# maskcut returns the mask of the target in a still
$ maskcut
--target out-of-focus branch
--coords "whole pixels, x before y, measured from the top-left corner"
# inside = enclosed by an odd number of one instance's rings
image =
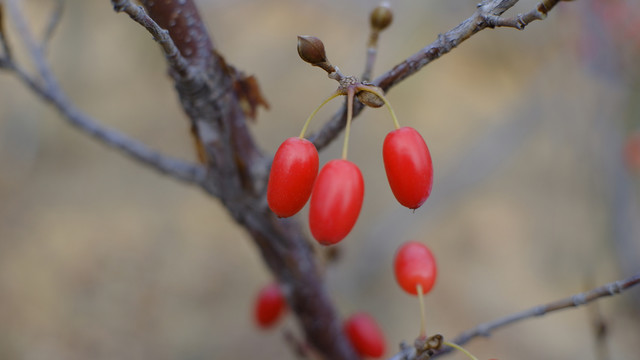
[[[606,284],[584,292],[565,298],[509,315],[495,320],[483,323],[473,328],[462,333],[450,342],[457,344],[462,345],[477,337],[489,337],[493,331],[498,329],[520,321],[535,317],[540,317],[559,310],[578,307],[601,298],[617,295],[634,286],[640,284],[640,272],[627,278]],[[404,346],[402,351],[391,358],[390,360],[414,360],[416,356],[415,348],[409,349]],[[453,351],[451,347],[445,347],[431,357],[434,358]]]
[[[2,56],[0,56],[0,68],[6,67],[7,62],[12,56],[10,47],[8,45],[5,34],[4,21],[4,10],[3,3],[0,3],[0,45],[2,48]]]
[[[206,172],[203,167],[163,155],[141,143],[117,131],[101,125],[95,120],[75,107],[63,92],[44,57],[41,46],[38,46],[16,0],[6,0],[7,9],[15,24],[22,41],[26,46],[29,58],[36,64],[37,77],[32,76],[11,57],[10,47],[4,34],[0,39],[5,53],[5,69],[14,73],[35,93],[44,100],[52,104],[70,124],[108,146],[122,151],[129,156],[161,172],[177,179],[191,183],[202,183]]]
[[[64,0],[55,0],[54,8],[50,16],[49,21],[45,30],[41,45],[42,52],[45,52],[49,43],[52,38],[56,28],[60,22],[62,15],[64,11]]]
[[[543,0],[531,11],[523,15],[519,15],[511,19],[503,19],[501,15],[520,0],[484,0],[478,4],[476,12],[453,29],[439,35],[438,39],[409,57],[389,71],[374,80],[373,84],[380,87],[386,92],[406,78],[416,73],[426,65],[452,50],[464,41],[485,28],[492,28],[498,26],[508,26],[523,29],[526,25],[535,20],[542,19],[560,0]],[[342,130],[346,121],[346,110],[341,107],[319,131],[309,137],[314,144],[319,150],[327,146],[331,141],[335,139]],[[362,106],[355,106],[353,114],[354,118],[361,112]]]
[[[379,34],[391,24],[393,16],[388,2],[384,2],[374,9],[370,15],[370,30],[369,39],[367,45],[367,50],[365,68],[361,77],[361,81],[370,81],[372,74],[374,65],[376,60],[377,54]]]

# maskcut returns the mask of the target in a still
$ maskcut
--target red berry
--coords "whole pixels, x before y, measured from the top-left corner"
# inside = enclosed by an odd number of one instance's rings
[[[288,217],[297,213],[306,203],[311,193],[316,176],[318,172],[319,162],[318,153],[312,142],[302,138],[293,137],[285,140],[278,149],[275,155],[271,169],[267,190],[267,198],[270,209],[280,217]]]
[[[279,284],[274,282],[261,289],[256,298],[254,315],[257,325],[263,328],[267,328],[273,326],[279,319],[286,309],[286,302],[281,290]]]
[[[627,137],[624,147],[624,156],[625,162],[629,170],[634,171],[640,171],[640,131],[636,131]]]
[[[387,176],[392,192],[400,204],[411,209],[416,209],[424,203],[430,194],[433,182],[433,170],[431,157],[427,146],[421,135],[414,129],[410,127],[402,127],[391,132],[386,136],[383,146],[383,158]]]
[[[373,317],[366,313],[361,312],[353,315],[344,322],[344,331],[346,334],[352,345],[360,356],[367,356],[377,358],[382,356],[385,351],[385,336]]]
[[[427,293],[431,290],[435,283],[437,275],[437,269],[435,259],[431,251],[424,244],[414,241],[410,241],[403,244],[396,253],[394,263],[394,270],[396,279],[401,288],[410,294],[417,295],[417,284],[421,285],[423,294]]]
[[[321,169],[312,192],[309,211],[309,222],[311,233],[320,244],[329,245],[337,243],[346,237],[355,224],[362,206],[364,194],[364,182],[359,168],[353,163],[347,160],[337,159],[329,162]]]

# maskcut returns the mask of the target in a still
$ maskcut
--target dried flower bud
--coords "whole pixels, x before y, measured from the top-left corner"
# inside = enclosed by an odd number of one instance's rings
[[[393,15],[388,3],[385,2],[375,8],[372,12],[370,18],[371,27],[378,31],[382,31],[392,23]]]
[[[360,102],[369,107],[378,108],[384,105],[384,101],[374,93],[362,90],[356,94],[356,96]],[[383,95],[383,91],[381,88],[370,85],[367,86],[374,89]]]
[[[328,60],[326,56],[324,46],[321,40],[316,37],[312,36],[298,36],[298,43],[297,47],[298,53],[302,60],[311,64],[318,66],[323,63],[328,63]]]

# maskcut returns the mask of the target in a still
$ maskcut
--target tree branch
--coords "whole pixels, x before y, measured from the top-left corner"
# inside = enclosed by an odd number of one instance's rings
[[[160,27],[152,18],[148,16],[143,7],[133,5],[130,0],[112,0],[113,7],[116,12],[125,12],[136,22],[144,27],[148,32],[152,34],[155,41],[159,43],[166,58],[167,62],[171,69],[178,73],[184,80],[192,80],[196,78],[197,68],[191,67],[189,63],[182,55],[178,49],[168,31]]]
[[[320,271],[310,245],[298,223],[291,219],[279,219],[267,208],[265,196],[266,184],[271,156],[264,155],[257,147],[247,127],[247,117],[250,113],[243,110],[242,101],[246,100],[241,91],[244,79],[242,73],[227,64],[214,47],[192,0],[160,1],[142,0],[150,19],[160,27],[168,30],[168,34],[182,56],[186,58],[191,67],[195,67],[204,74],[205,81],[197,86],[187,83],[168,59],[170,73],[174,80],[182,106],[194,127],[196,136],[205,154],[205,159],[208,170],[206,179],[202,185],[203,189],[220,200],[235,220],[251,234],[265,261],[284,289],[290,307],[296,315],[304,331],[306,341],[327,359],[344,360],[359,359],[342,332],[340,318],[326,292]],[[111,0],[118,5],[125,5],[129,1]]]
[[[37,45],[16,0],[6,0],[7,10],[11,15],[22,41],[26,44],[29,57],[36,65],[39,79],[34,78],[15,62],[11,55],[10,48],[4,36],[0,39],[5,49],[5,69],[12,71],[35,93],[56,108],[70,124],[108,146],[120,150],[129,156],[165,174],[189,183],[200,183],[204,180],[206,171],[202,166],[197,165],[162,155],[143,144],[99,123],[75,107],[69,100],[61,89],[42,52],[42,47]]]
[[[454,28],[437,37],[439,38],[374,80],[373,84],[380,87],[386,92],[406,78],[416,73],[426,65],[444,55],[475,34],[484,29],[499,26],[508,26],[523,29],[526,25],[535,20],[542,19],[560,0],[544,0],[529,12],[512,19],[504,19],[500,16],[507,10],[516,4],[520,0],[485,0],[478,4],[475,13]],[[343,129],[346,122],[346,107],[342,106],[319,131],[309,137],[319,151],[333,141]],[[355,105],[353,113],[354,119],[364,107]]]
[[[41,46],[42,52],[45,52],[50,41],[57,27],[60,22],[64,9],[64,0],[55,0],[54,8],[49,18],[49,21],[45,30],[43,38],[41,42]]]
[[[489,337],[493,331],[511,324],[534,317],[540,317],[563,309],[574,308],[581,306],[602,298],[617,295],[634,286],[640,284],[640,272],[627,278],[602,285],[593,289],[542,305],[535,306],[529,309],[519,312],[491,321],[480,324],[473,328],[462,333],[451,341],[458,345],[463,345],[477,337]],[[414,360],[416,357],[416,349],[404,346],[401,352],[392,357],[390,360]],[[449,347],[445,347],[432,356],[432,358],[446,354],[454,350]]]

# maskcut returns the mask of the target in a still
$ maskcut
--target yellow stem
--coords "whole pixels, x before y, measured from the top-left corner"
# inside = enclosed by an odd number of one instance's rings
[[[419,303],[420,304],[421,322],[420,332],[419,336],[422,337],[426,337],[426,313],[424,303],[423,289],[421,285],[422,284],[417,284],[417,291]]]
[[[352,118],[353,108],[353,103],[355,92],[354,87],[350,86],[347,90],[347,117],[345,131],[345,137],[343,147],[342,156],[343,160],[347,160],[347,155],[348,145],[350,133],[350,127]]]
[[[393,121],[394,125],[396,129],[400,128],[400,125],[393,109],[389,102],[384,95],[375,89],[369,86],[365,85],[360,85],[356,88],[361,91],[365,91],[373,94],[377,96],[383,101],[387,108]]]
[[[458,350],[462,352],[471,359],[474,360],[479,360],[474,356],[468,351],[462,347],[454,343],[446,342],[448,341],[443,341],[443,343],[444,345],[449,346]]]
[[[303,127],[299,137],[303,139],[306,132],[311,120],[321,108],[325,105],[331,100],[341,95],[344,95],[344,93],[337,91],[328,98],[315,109],[310,115],[307,119]]]

